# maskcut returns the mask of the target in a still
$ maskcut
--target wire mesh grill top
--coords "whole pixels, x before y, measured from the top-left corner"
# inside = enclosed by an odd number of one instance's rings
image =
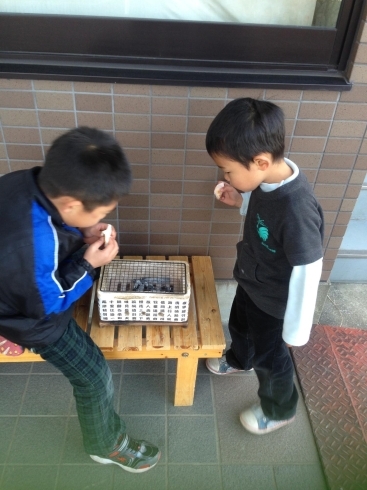
[[[104,267],[101,283],[100,290],[106,292],[115,292],[169,294],[186,294],[187,290],[186,273],[186,263],[182,262],[169,261],[127,260],[114,260]]]

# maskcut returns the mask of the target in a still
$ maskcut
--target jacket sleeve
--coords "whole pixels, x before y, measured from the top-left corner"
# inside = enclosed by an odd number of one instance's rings
[[[322,265],[323,261],[322,258],[314,262],[306,265],[293,267],[289,287],[289,291],[283,327],[283,337],[284,341],[293,346],[300,346],[306,344],[309,339],[317,297],[318,287],[322,270]]]
[[[38,306],[33,309],[29,304],[29,309],[34,311],[23,311],[24,316],[41,317],[44,315],[57,314],[65,311],[87,291],[92,286],[93,280],[91,274],[87,272],[87,267],[80,260],[75,260],[71,257],[66,259],[59,263],[59,238],[57,230],[50,217],[43,210],[37,209],[34,213],[33,231],[34,235],[33,240],[34,244],[33,257],[33,274],[38,300],[37,302]],[[70,231],[69,241],[67,246],[71,248],[79,238],[75,239]]]
[[[88,270],[87,264],[84,265],[82,260],[71,260],[61,264],[56,270],[49,270],[38,283],[38,290],[41,296],[46,315],[53,313],[59,313],[65,311],[87,291],[93,285],[93,279],[91,274]]]

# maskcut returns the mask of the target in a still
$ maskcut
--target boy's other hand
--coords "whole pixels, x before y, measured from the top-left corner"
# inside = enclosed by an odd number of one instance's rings
[[[79,228],[83,235],[84,241],[84,242],[88,244],[92,244],[101,238],[101,232],[107,229],[108,225],[109,224],[100,222],[95,225],[90,227],[84,228]],[[116,238],[116,232],[115,228],[111,225],[111,238],[117,239]]]
[[[99,237],[99,239],[95,241],[88,247],[84,255],[84,259],[86,260],[91,264],[93,268],[97,268],[107,264],[117,256],[119,248],[115,238],[111,236],[109,243],[105,245],[103,249],[99,248],[105,244],[105,240],[104,237]]]
[[[229,184],[225,182],[218,182],[224,184],[222,188],[221,186],[219,200],[224,203],[228,205],[233,206],[240,208],[242,204],[243,199],[241,193],[237,191],[234,187]]]

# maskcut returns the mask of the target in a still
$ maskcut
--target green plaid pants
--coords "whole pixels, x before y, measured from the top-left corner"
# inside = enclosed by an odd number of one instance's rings
[[[120,435],[126,432],[125,424],[114,410],[114,388],[110,369],[102,353],[98,347],[91,339],[77,324],[74,319],[71,319],[65,332],[58,341],[45,347],[31,349],[52,364],[66,376],[73,387],[73,392],[76,402],[77,412],[83,437],[84,448],[87,453],[103,457],[109,454],[118,441]]]

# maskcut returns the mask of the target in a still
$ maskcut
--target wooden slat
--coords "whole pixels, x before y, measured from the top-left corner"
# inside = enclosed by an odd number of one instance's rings
[[[169,325],[150,325],[146,327],[146,349],[149,350],[157,350],[155,349],[170,350],[170,329]]]
[[[152,255],[150,255],[145,258],[148,260],[156,260],[161,261],[166,260],[166,257],[164,256]]]
[[[142,325],[139,326],[122,326],[118,327],[118,331],[117,348],[118,351],[142,351]]]
[[[216,291],[214,278],[210,256],[193,256],[192,261],[194,289],[197,316],[201,340],[201,348],[208,349],[225,348],[225,342]]]
[[[31,362],[44,361],[39,355],[31,352],[27,349],[26,348],[22,355],[16,356],[8,356],[0,354],[0,363],[4,362],[5,363]]]
[[[144,258],[141,256],[123,256],[123,259],[132,260],[141,260]]]
[[[173,349],[177,350],[195,350],[199,348],[198,341],[197,330],[197,326],[194,301],[193,294],[191,294],[190,301],[189,311],[188,316],[188,322],[187,327],[183,327],[175,325],[172,326]],[[188,262],[188,256],[169,256],[169,260],[178,261],[183,261]]]
[[[195,308],[193,295],[191,295],[190,300],[190,304],[188,318],[188,323],[187,327],[176,326],[172,326],[172,331],[173,345],[174,349],[179,350],[186,350],[190,349],[197,350],[199,347],[197,332],[197,325]]]
[[[95,307],[93,313],[91,328],[90,336],[97,345],[103,350],[113,350],[114,344],[114,336],[115,326],[107,325],[102,329],[99,325],[99,316],[98,309],[99,308]]]

